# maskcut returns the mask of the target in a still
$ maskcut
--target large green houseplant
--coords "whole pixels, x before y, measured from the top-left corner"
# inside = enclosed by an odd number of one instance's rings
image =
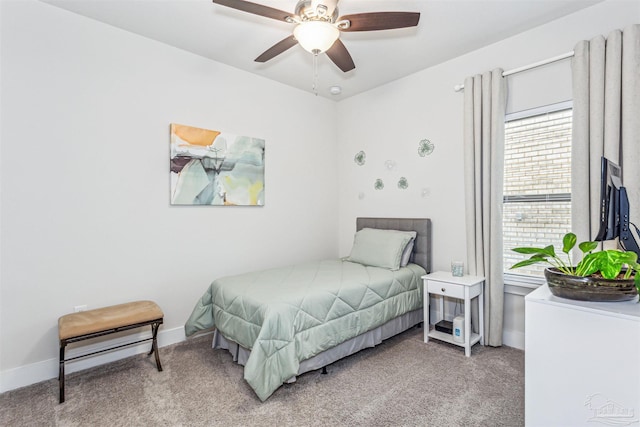
[[[571,259],[571,252],[577,242],[577,236],[571,232],[564,235],[562,252],[566,255],[566,261],[556,252],[553,245],[542,248],[532,247],[522,247],[512,249],[518,253],[532,256],[513,265],[511,269],[518,268],[534,264],[545,263],[552,267],[545,269],[545,276],[551,292],[555,295],[572,299],[596,301],[622,301],[634,299],[640,292],[640,266],[637,254],[630,251],[623,251],[612,249],[593,252],[597,247],[598,243],[589,241],[583,242],[577,245],[583,254],[582,260],[575,266]]]

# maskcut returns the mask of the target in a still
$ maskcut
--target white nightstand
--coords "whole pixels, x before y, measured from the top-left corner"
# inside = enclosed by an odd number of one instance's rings
[[[430,338],[438,339],[465,348],[465,354],[468,358],[471,354],[471,347],[478,342],[484,344],[483,332],[484,328],[484,299],[483,292],[485,277],[467,275],[459,277],[455,277],[449,272],[438,271],[427,275],[422,276],[424,288],[424,342],[427,343]],[[464,300],[464,342],[455,342],[452,335],[434,329],[430,331],[429,314],[429,307],[430,295],[440,295],[439,300],[440,314],[444,315],[444,296]],[[472,298],[478,298],[479,314],[478,334],[471,331],[471,311],[470,307]]]

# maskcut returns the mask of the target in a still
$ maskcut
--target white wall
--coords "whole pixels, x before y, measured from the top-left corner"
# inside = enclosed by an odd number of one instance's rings
[[[35,1],[1,2],[1,99],[0,228],[0,391],[57,376],[57,318],[81,304],[91,308],[138,299],[154,299],[166,312],[161,344],[184,338],[182,328],[196,301],[215,277],[244,271],[337,255],[337,227],[335,158],[336,138],[333,126],[310,130],[305,126],[310,115],[322,122],[335,120],[335,103]],[[174,207],[169,205],[169,124],[173,122],[266,139],[265,207]]]
[[[449,270],[451,260],[466,259],[464,214],[463,159],[463,94],[454,92],[454,85],[464,83],[465,77],[498,67],[509,70],[571,51],[577,41],[636,23],[640,20],[640,1],[608,1],[417,73],[338,103],[340,198],[339,205],[340,255],[349,254],[354,230],[354,218],[358,216],[427,216],[433,220],[433,270]],[[571,99],[570,60],[562,63],[508,77],[509,91],[508,111],[516,111]],[[523,348],[525,342],[521,295],[508,295],[505,299],[505,343]],[[427,138],[436,145],[432,155],[422,158],[417,155],[418,141]],[[356,165],[352,157],[361,150],[366,151],[367,163],[363,166]],[[405,176],[410,184],[407,190],[398,190],[396,184],[399,176]],[[386,159],[396,160],[397,171],[388,172],[383,168]],[[373,190],[375,178],[385,179],[385,190]],[[422,189],[426,189],[427,197],[422,197]]]
[[[639,21],[640,2],[609,1],[336,104],[305,93],[84,18],[42,3],[0,1],[0,24],[0,391],[57,375],[56,320],[77,305],[99,306],[141,298],[155,299],[166,311],[161,344],[181,339],[182,327],[195,302],[213,278],[246,270],[349,253],[356,216],[427,216],[433,219],[433,270],[448,269],[451,260],[465,258],[462,146],[462,94],[452,91],[467,76],[496,67],[510,69],[572,50],[576,41]],[[168,133],[171,121],[266,139],[266,207],[260,208],[173,207],[169,206]],[[510,77],[509,111],[568,99],[568,67],[567,63]],[[523,333],[521,296],[506,297],[505,342],[517,344]],[[429,138],[436,146],[433,155],[422,158],[416,154],[419,140]],[[337,124],[309,131],[304,127],[309,114]],[[367,165],[358,168],[352,158],[361,149],[367,153]],[[400,175],[409,179],[409,189],[400,190],[395,186]],[[385,191],[373,191],[373,182],[378,177],[385,179]],[[389,173],[382,164],[388,159],[397,161],[397,169]]]

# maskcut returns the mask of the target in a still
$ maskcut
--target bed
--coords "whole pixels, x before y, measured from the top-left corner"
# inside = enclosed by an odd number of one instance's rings
[[[284,383],[294,381],[297,375],[320,368],[367,347],[372,347],[390,337],[423,322],[421,276],[430,272],[431,221],[425,218],[357,218],[353,249],[347,258],[326,260],[248,273],[215,280],[197,303],[185,326],[186,336],[215,327],[213,346],[229,350],[236,361],[244,366],[244,378],[263,402]]]

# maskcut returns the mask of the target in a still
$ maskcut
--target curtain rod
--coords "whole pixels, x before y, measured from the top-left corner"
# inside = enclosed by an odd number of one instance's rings
[[[517,68],[509,70],[503,72],[503,77],[525,71],[545,65],[562,60],[573,57],[574,55],[574,51],[572,51],[544,60]],[[454,86],[454,90],[457,92],[464,90],[464,84],[459,84]]]

